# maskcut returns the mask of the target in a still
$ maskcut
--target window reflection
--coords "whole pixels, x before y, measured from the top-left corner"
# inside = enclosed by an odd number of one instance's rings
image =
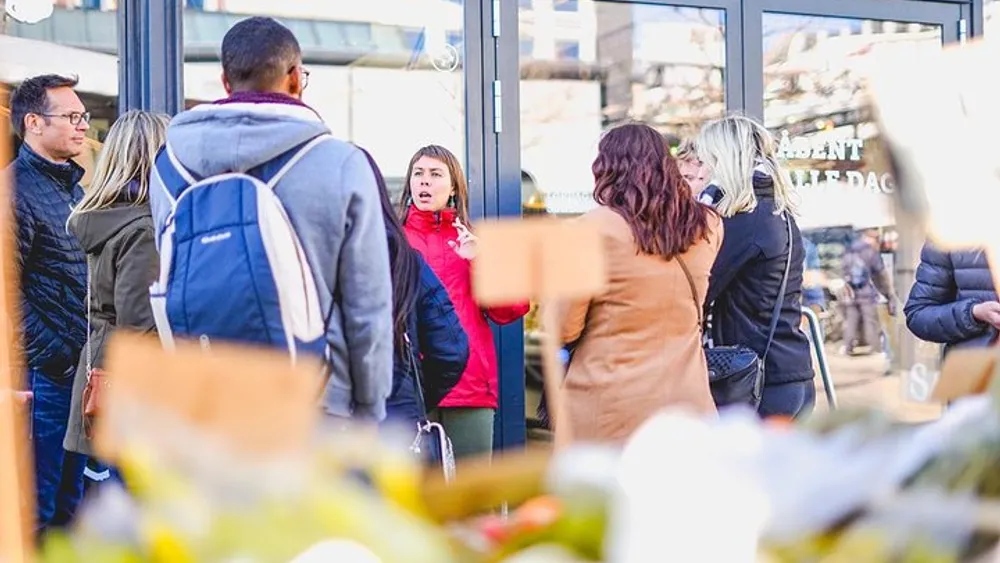
[[[555,11],[566,12],[574,12],[578,11],[579,7],[577,0],[553,0],[553,6]]]
[[[80,77],[76,91],[92,116],[88,137],[87,150],[75,160],[88,171],[81,184],[89,185],[91,170],[103,139],[117,115],[118,77],[117,2],[113,0],[58,0],[53,3],[53,16],[32,25],[8,18],[0,27],[0,85],[9,88],[32,76],[53,73]],[[0,118],[8,119],[8,107],[2,107]],[[15,149],[20,145],[16,138],[13,145]]]
[[[522,168],[536,180],[532,185],[537,192],[533,205],[544,198],[547,213],[562,215],[580,214],[593,207],[590,167],[601,130],[630,119],[653,125],[677,144],[681,138],[691,136],[704,121],[725,114],[724,83],[724,11],[707,9],[604,2],[579,2],[576,14],[564,14],[563,25],[552,26],[543,11],[544,3],[536,0],[532,10],[520,9],[519,18],[521,35],[521,81],[520,85]],[[523,194],[524,213],[535,213],[539,210],[526,207],[531,193]]]
[[[594,208],[591,166],[602,130],[628,120],[642,121],[658,129],[673,146],[693,135],[704,121],[724,115],[725,24],[723,11],[671,6],[585,1],[534,0],[531,4],[520,2],[519,25],[521,36],[520,128],[522,175],[522,212],[524,216],[548,215],[572,216]],[[537,307],[525,319],[526,409],[531,427],[541,386]]]
[[[521,37],[519,41],[519,53],[522,58],[529,58],[533,55],[534,47],[534,41],[530,38],[525,38]]]
[[[580,60],[580,45],[578,41],[572,40],[574,41],[558,41],[556,44],[556,60],[565,60],[576,61]]]
[[[923,238],[908,231],[902,239],[892,209],[891,195],[896,185],[882,164],[878,133],[865,99],[863,78],[881,50],[903,46],[917,59],[924,50],[942,48],[942,34],[939,26],[912,23],[775,14],[764,14],[764,118],[780,142],[779,149],[801,199],[799,226],[818,252],[820,270],[810,277],[810,284],[823,291],[827,301],[820,308],[827,339],[826,350],[839,385],[847,387],[841,394],[842,402],[878,402],[898,405],[899,377],[881,377],[896,374],[916,362],[936,366],[938,349],[918,342],[907,332],[901,315],[891,319],[884,304],[876,305],[881,335],[877,342],[858,342],[859,348],[845,342],[846,317],[853,295],[847,288],[850,249],[866,230],[877,229],[877,245],[886,268],[894,275],[893,284],[899,300],[906,301]],[[844,356],[845,350],[859,350],[861,355]]]
[[[1000,1],[996,0],[984,0],[984,33],[986,36],[993,37],[1000,34]]]
[[[367,0],[363,2],[331,2],[327,0],[297,0],[290,2],[273,2],[269,0],[204,0],[204,12],[188,10],[185,15],[185,95],[188,106],[225,97],[219,77],[218,45],[236,17],[263,15],[275,17],[294,32],[302,47],[304,62],[312,74],[303,100],[318,111],[335,136],[365,146],[378,161],[395,199],[403,186],[406,167],[416,148],[432,143],[447,147],[465,163],[464,50],[464,2],[460,0]]]

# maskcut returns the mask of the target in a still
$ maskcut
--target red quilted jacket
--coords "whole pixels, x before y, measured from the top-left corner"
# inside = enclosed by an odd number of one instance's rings
[[[459,382],[438,406],[448,407],[496,408],[498,403],[498,384],[497,361],[492,332],[487,319],[499,324],[509,324],[528,314],[529,303],[483,309],[477,304],[472,290],[471,263],[461,257],[448,245],[448,241],[457,241],[458,233],[454,226],[455,212],[449,209],[438,212],[425,212],[410,206],[405,221],[405,231],[410,244],[421,254],[445,287],[469,341],[470,354],[467,366]]]

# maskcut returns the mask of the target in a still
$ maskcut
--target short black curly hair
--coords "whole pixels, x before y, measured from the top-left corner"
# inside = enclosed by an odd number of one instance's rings
[[[221,50],[221,61],[225,75],[234,89],[239,90],[266,91],[275,86],[293,67],[301,58],[301,48],[293,33],[286,27],[272,18],[258,16],[244,19],[233,26],[224,37]]]
[[[55,74],[46,74],[29,78],[25,80],[13,90],[10,96],[10,108],[12,125],[16,133],[23,139],[25,132],[25,118],[29,113],[40,114],[45,114],[49,110],[48,90],[65,87],[75,88],[79,81],[78,77],[72,77]]]

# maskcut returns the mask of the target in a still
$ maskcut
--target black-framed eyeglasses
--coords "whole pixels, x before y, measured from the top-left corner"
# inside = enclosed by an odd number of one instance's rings
[[[301,89],[305,90],[309,83],[310,71],[302,65],[295,65],[288,70],[289,75],[297,69],[299,69],[301,77]]]
[[[74,126],[80,125],[81,121],[89,124],[91,120],[91,112],[72,112],[74,113],[62,114],[49,114],[45,113],[37,115],[53,118],[57,117],[68,119],[70,124]]]

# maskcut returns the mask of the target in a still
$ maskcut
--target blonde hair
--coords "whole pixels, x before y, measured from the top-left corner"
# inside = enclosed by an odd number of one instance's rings
[[[700,160],[697,151],[697,147],[693,139],[686,139],[681,142],[676,151],[675,158],[680,161],[696,161]]]
[[[131,203],[140,204],[147,202],[149,181],[156,153],[165,142],[169,115],[133,110],[119,117],[111,127],[101,150],[89,188],[80,202],[72,211],[71,217],[85,212],[109,208],[121,200],[122,192],[128,189],[133,180],[138,182],[138,193]]]
[[[794,215],[797,211],[796,195],[790,177],[777,160],[776,141],[763,125],[748,117],[740,115],[731,115],[708,123],[701,130],[695,143],[700,160],[711,169],[714,182],[721,187],[724,195],[715,208],[724,217],[731,217],[739,213],[750,212],[756,209],[757,199],[753,189],[753,177],[755,170],[765,173],[774,181],[775,215],[788,211]]]

